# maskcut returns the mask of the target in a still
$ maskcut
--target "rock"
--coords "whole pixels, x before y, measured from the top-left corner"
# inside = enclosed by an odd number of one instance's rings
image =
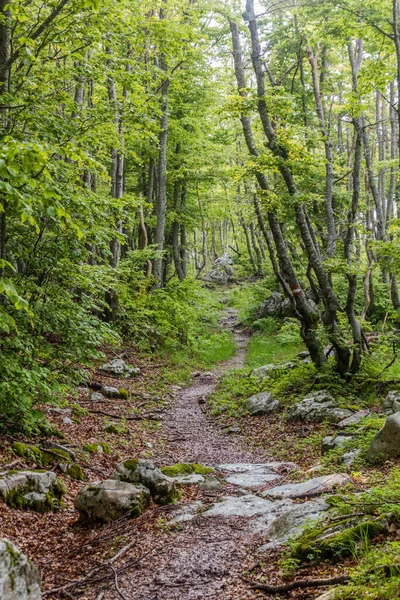
[[[129,394],[128,390],[119,388],[112,386],[103,385],[100,390],[101,394],[106,397],[109,398],[128,398]]]
[[[125,482],[113,479],[92,483],[82,488],[78,493],[74,501],[75,508],[80,512],[80,518],[90,523],[99,522],[106,523],[117,519],[130,512],[132,517],[138,517],[148,507],[150,499],[150,494],[149,490],[140,484],[135,485]]]
[[[62,472],[68,475],[73,479],[78,480],[84,480],[84,474],[82,469],[79,464],[73,463],[59,463],[59,467]]]
[[[296,318],[296,316],[294,312],[290,301],[289,298],[285,298],[282,304],[282,313],[285,318]],[[311,299],[309,299],[309,304],[314,311],[318,313],[318,308],[316,303]]]
[[[334,590],[329,590],[316,598],[314,599],[317,600],[333,600],[335,597],[335,590],[333,589]]]
[[[264,514],[270,511],[273,504],[273,502],[248,493],[247,495],[239,497],[223,497],[209,509],[203,513],[203,516],[208,518],[213,517],[231,517],[235,516],[246,517],[251,517]]]
[[[354,414],[349,410],[336,407],[332,396],[325,391],[320,391],[312,396],[305,398],[297,404],[290,408],[288,412],[288,420],[301,421],[322,422],[327,420],[331,423],[337,423]]]
[[[85,396],[89,396],[89,389],[86,387],[82,386],[78,386],[77,388],[77,392],[81,395]]]
[[[357,457],[360,453],[360,450],[354,450],[356,451],[351,451],[346,453],[342,455],[341,460],[342,463],[348,467],[351,467]]]
[[[396,390],[388,392],[383,404],[384,411],[388,414],[392,414],[400,411],[400,392]]]
[[[105,364],[99,367],[99,371],[105,374],[114,376],[119,377],[129,377],[134,376],[140,374],[140,369],[131,366],[127,364],[124,360],[120,358],[116,358]]]
[[[151,495],[156,503],[162,505],[173,503],[177,497],[177,492],[174,480],[161,472],[150,460],[141,459],[125,460],[118,465],[115,473],[114,478],[124,482],[137,483],[141,483],[150,490]]]
[[[278,409],[280,405],[279,401],[275,400],[272,396],[270,392],[261,392],[249,397],[246,401],[246,408],[251,416],[264,415],[273,412]]]
[[[269,298],[264,301],[256,311],[254,315],[254,319],[256,320],[270,316],[282,316],[282,297],[280,293],[275,291],[271,293]]]
[[[351,436],[339,435],[337,436],[326,436],[322,442],[322,446],[321,450],[323,455],[336,448],[344,444],[344,443],[352,438]]]
[[[91,394],[90,399],[93,402],[101,402],[105,400],[105,396],[101,393],[96,391]]]
[[[214,472],[214,469],[198,463],[178,463],[166,466],[161,469],[162,473],[170,477],[176,477],[182,475],[192,474],[193,473],[201,475],[207,475]]]
[[[241,433],[241,427],[237,426],[235,426],[228,428],[227,431],[228,434],[237,434]]]
[[[400,411],[388,417],[384,425],[376,435],[367,451],[367,460],[372,463],[379,461],[380,459],[391,458],[400,456]]]
[[[348,417],[337,423],[337,427],[340,428],[344,428],[348,426],[355,425],[359,424],[362,420],[362,419],[366,417],[370,414],[370,410],[360,410]]]
[[[52,442],[44,441],[42,445],[43,445],[44,448],[48,448],[52,449],[59,450],[68,454],[72,461],[76,462],[76,456],[74,451],[68,447],[64,445],[62,445],[56,442]]]
[[[308,351],[306,350],[307,351],[303,351],[297,354],[297,358],[301,360],[303,360],[309,358],[310,355]]]
[[[168,521],[171,525],[189,521],[193,519],[199,513],[203,506],[203,503],[200,501],[196,501],[196,502],[182,506],[177,512],[173,513],[173,518]]]
[[[288,505],[281,504],[278,509],[276,518],[267,527],[263,532],[268,542],[260,548],[261,552],[271,548],[275,548],[287,542],[289,538],[293,538],[297,536],[304,530],[304,526],[316,521],[328,508],[328,505],[323,501],[319,499],[318,500],[308,501],[297,505],[291,503]]]
[[[173,478],[174,481],[180,485],[192,485],[199,484],[205,481],[204,477],[199,474],[193,473],[191,474],[178,476]]]
[[[50,471],[46,472],[34,471],[19,471],[0,478],[0,498],[7,504],[12,507],[22,509],[30,509],[42,513],[50,511],[54,511],[60,508],[62,497],[66,491],[64,484],[59,480],[54,472]]]
[[[63,419],[63,423],[68,425],[73,424],[73,421],[68,417],[64,417]]]
[[[222,464],[215,467],[220,471],[226,471],[233,474],[231,474],[225,477],[226,482],[243,487],[259,487],[264,485],[265,483],[281,479],[281,476],[278,472],[279,469],[293,470],[298,467],[292,463],[267,463],[263,464],[241,463],[234,463],[232,464]]]
[[[234,262],[231,256],[225,254],[214,261],[213,269],[206,276],[204,280],[215,284],[224,285],[233,280],[235,272],[233,266]]]
[[[286,370],[293,369],[295,366],[295,364],[289,362],[281,365],[268,364],[257,368],[252,370],[251,375],[254,376],[257,380],[261,381],[267,377],[273,372],[279,370],[285,371]]]
[[[42,596],[40,588],[40,573],[38,568],[9,540],[2,538],[0,540],[0,596],[1,600],[41,600]]]
[[[326,493],[337,487],[341,487],[353,483],[351,479],[347,474],[340,473],[338,474],[334,474],[322,476],[307,480],[301,483],[290,483],[274,487],[263,492],[261,495],[274,498],[301,498],[313,495]]]
[[[199,488],[205,491],[216,491],[221,490],[222,486],[221,482],[217,479],[213,478],[208,478],[201,482],[200,481]]]

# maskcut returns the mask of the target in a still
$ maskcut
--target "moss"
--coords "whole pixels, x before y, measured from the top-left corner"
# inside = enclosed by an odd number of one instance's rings
[[[29,485],[12,490],[3,496],[5,503],[9,506],[21,510],[26,509],[30,509],[40,513],[58,510],[62,505],[61,498],[67,491],[67,489],[62,481],[57,478],[55,483],[51,487],[43,499],[35,501],[25,499],[25,495],[33,491]]]
[[[80,481],[84,479],[84,474],[82,469],[79,465],[75,463],[72,463],[67,466],[65,473],[71,477],[71,478],[76,480],[80,480]]]
[[[108,444],[104,442],[99,442],[95,443],[87,444],[83,446],[83,450],[92,454],[98,453],[100,447],[104,454],[109,455],[110,453],[110,449]]]
[[[41,462],[41,458],[42,452],[37,446],[25,444],[21,442],[16,442],[12,445],[12,449],[16,455],[26,459],[31,462]]]
[[[214,472],[214,469],[197,463],[176,463],[176,464],[164,467],[161,469],[162,473],[166,475],[171,477],[175,477],[181,475],[192,474],[192,473],[204,475],[209,473]]]
[[[138,463],[138,459],[129,459],[123,462],[123,467],[127,469],[127,470],[134,471],[137,469]]]
[[[119,425],[115,423],[109,423],[104,427],[104,431],[108,433],[121,434],[126,432],[126,430],[125,426]]]
[[[311,560],[329,558],[335,556],[343,556],[353,553],[356,547],[365,540],[374,538],[386,528],[388,522],[382,517],[375,520],[367,520],[349,527],[347,526],[348,522],[345,518],[338,523],[328,525],[321,527],[315,527],[310,531],[304,533],[293,543],[292,552],[293,556],[301,560]]]
[[[119,388],[118,390],[120,397],[127,399],[129,398],[129,391],[123,388]]]

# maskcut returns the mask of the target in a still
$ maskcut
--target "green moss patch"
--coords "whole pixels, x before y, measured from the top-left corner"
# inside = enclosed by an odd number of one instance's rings
[[[99,442],[95,443],[87,444],[83,446],[83,450],[92,454],[98,453],[100,452],[104,452],[104,454],[109,455],[111,451],[110,452],[110,448],[108,444],[104,442]]]
[[[214,469],[197,463],[176,463],[176,464],[164,467],[161,470],[162,473],[168,476],[172,477],[176,477],[180,475],[192,474],[193,473],[202,475],[214,472]]]
[[[48,449],[44,450],[34,445],[25,444],[20,442],[16,442],[11,446],[15,454],[25,459],[27,462],[39,464],[45,466],[61,461],[69,463],[72,462],[71,456],[65,451],[61,449]]]

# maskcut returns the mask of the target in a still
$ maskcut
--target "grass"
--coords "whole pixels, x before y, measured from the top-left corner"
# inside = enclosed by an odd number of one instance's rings
[[[279,343],[273,333],[267,332],[260,332],[253,335],[250,340],[248,345],[246,357],[246,367],[254,368],[268,364],[277,364],[290,361],[295,358],[297,354],[305,349],[303,342],[299,339],[298,341],[293,341],[286,343]]]

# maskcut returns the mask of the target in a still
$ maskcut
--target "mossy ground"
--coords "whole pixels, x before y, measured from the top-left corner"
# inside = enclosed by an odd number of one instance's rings
[[[172,477],[176,477],[180,475],[193,474],[199,474],[203,475],[208,474],[214,472],[214,469],[200,464],[194,463],[175,463],[177,464],[166,466],[161,469],[162,473],[168,476]]]

